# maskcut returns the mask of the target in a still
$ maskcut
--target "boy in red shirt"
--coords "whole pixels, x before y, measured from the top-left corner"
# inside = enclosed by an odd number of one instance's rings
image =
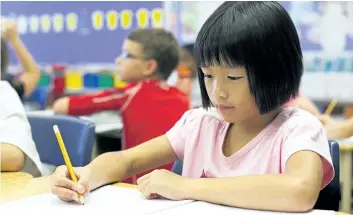
[[[122,149],[132,148],[137,145],[167,132],[180,118],[184,112],[188,110],[190,106],[188,97],[176,88],[168,86],[165,81],[176,67],[179,60],[179,50],[177,42],[172,34],[162,29],[138,29],[129,34],[122,46],[122,54],[116,59],[117,71],[121,80],[129,83],[127,87],[110,89],[94,94],[88,94],[61,98],[54,103],[53,108],[56,114],[86,115],[108,110],[115,110],[119,112],[122,117],[124,126],[123,133],[123,141]],[[172,163],[162,168],[171,169]]]

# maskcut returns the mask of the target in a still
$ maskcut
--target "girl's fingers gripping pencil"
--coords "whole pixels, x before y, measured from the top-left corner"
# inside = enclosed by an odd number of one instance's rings
[[[66,165],[70,175],[71,178],[76,184],[78,181],[77,177],[74,171],[68,154],[64,143],[62,138],[61,134],[57,125],[54,125],[53,127],[58,143],[64,159]],[[84,204],[84,202],[83,198],[81,194],[78,194],[78,197],[81,204]]]

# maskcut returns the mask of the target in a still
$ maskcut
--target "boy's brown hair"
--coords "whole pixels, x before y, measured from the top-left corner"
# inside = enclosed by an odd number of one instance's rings
[[[173,34],[163,29],[137,29],[128,35],[127,39],[139,43],[143,48],[143,56],[147,59],[153,59],[157,61],[158,67],[157,65],[156,75],[163,80],[167,80],[170,75],[177,66],[179,61],[180,54],[178,44]]]

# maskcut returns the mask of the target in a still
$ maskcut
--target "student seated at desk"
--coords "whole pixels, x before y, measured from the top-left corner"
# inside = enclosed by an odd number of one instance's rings
[[[320,191],[333,179],[334,171],[326,134],[321,122],[311,114],[298,108],[281,108],[283,104],[297,94],[303,72],[302,54],[299,39],[294,25],[285,9],[278,2],[264,2],[240,1],[223,3],[207,20],[200,30],[195,43],[196,59],[201,68],[198,72],[203,103],[203,108],[189,110],[183,116],[167,133],[126,151],[106,153],[98,157],[85,167],[74,169],[79,177],[78,185],[67,178],[67,167],[59,167],[52,177],[52,192],[64,201],[77,200],[77,193],[86,194],[91,190],[100,186],[124,179],[126,177],[179,159],[183,160],[183,171],[181,176],[166,170],[157,170],[138,179],[138,188],[146,198],[155,198],[160,196],[175,200],[190,199],[243,208],[280,211],[308,211],[315,205]]]
[[[303,109],[311,113],[317,117],[318,117],[324,126],[325,129],[327,133],[328,138],[331,140],[338,140],[352,137],[353,135],[353,117],[350,118],[343,121],[338,121],[331,117],[331,116],[320,113],[320,112],[313,102],[311,101],[307,98],[303,96],[300,95],[295,98],[292,99],[288,102],[287,102],[286,106],[289,107],[295,106]]]
[[[352,117],[341,122],[334,119],[330,116],[325,115],[321,115],[319,118],[320,120],[323,124],[327,132],[328,137],[333,140],[339,140],[352,137],[353,135],[353,117]]]
[[[54,111],[59,114],[82,115],[86,115],[101,111],[112,110],[119,111],[122,117],[124,127],[123,132],[123,149],[131,148],[148,140],[161,135],[168,131],[190,107],[188,97],[176,88],[168,86],[165,82],[171,73],[177,66],[179,59],[179,48],[176,40],[172,34],[162,29],[138,29],[129,34],[123,44],[121,55],[116,60],[118,76],[122,81],[131,83],[125,88],[116,88],[107,90],[94,94],[89,94],[62,98],[56,101],[53,106]],[[172,165],[171,163],[163,168],[171,169]]]
[[[311,100],[304,96],[299,93],[298,94],[296,97],[290,99],[287,103],[282,106],[285,107],[297,107],[307,111],[313,114],[314,116],[319,117],[322,115],[319,110],[316,106]]]
[[[42,173],[42,165],[35,145],[32,139],[31,130],[29,123],[26,116],[24,108],[16,91],[10,86],[8,82],[0,81],[0,125],[1,171],[11,172],[22,171],[30,173],[34,177],[40,176]]]
[[[190,50],[193,46],[193,44],[189,44],[180,48],[181,51],[179,64],[176,70],[170,77],[168,80],[168,84],[176,87],[183,92],[188,96],[193,107],[197,107],[202,106],[201,95],[197,78],[197,68],[196,61],[193,56]]]
[[[16,91],[22,100],[25,97],[30,96],[37,86],[40,78],[40,72],[39,68],[33,58],[24,45],[21,40],[18,34],[17,27],[16,23],[6,20],[2,20],[3,34],[1,38],[1,80],[7,81]],[[15,52],[19,59],[21,67],[24,73],[18,79],[7,73],[9,61],[9,51],[7,41],[12,46]]]

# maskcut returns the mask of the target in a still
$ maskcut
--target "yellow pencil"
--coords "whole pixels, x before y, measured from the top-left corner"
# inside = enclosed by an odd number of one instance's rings
[[[76,184],[78,181],[77,177],[73,169],[73,167],[71,163],[70,159],[63,141],[61,134],[57,125],[54,125],[53,127],[58,143],[64,159],[66,165],[70,175],[71,178]],[[78,194],[78,197],[81,204],[84,204],[84,202],[83,198],[81,194]]]
[[[330,115],[333,110],[338,102],[336,99],[332,99],[332,100],[328,106],[325,112],[325,115]]]

